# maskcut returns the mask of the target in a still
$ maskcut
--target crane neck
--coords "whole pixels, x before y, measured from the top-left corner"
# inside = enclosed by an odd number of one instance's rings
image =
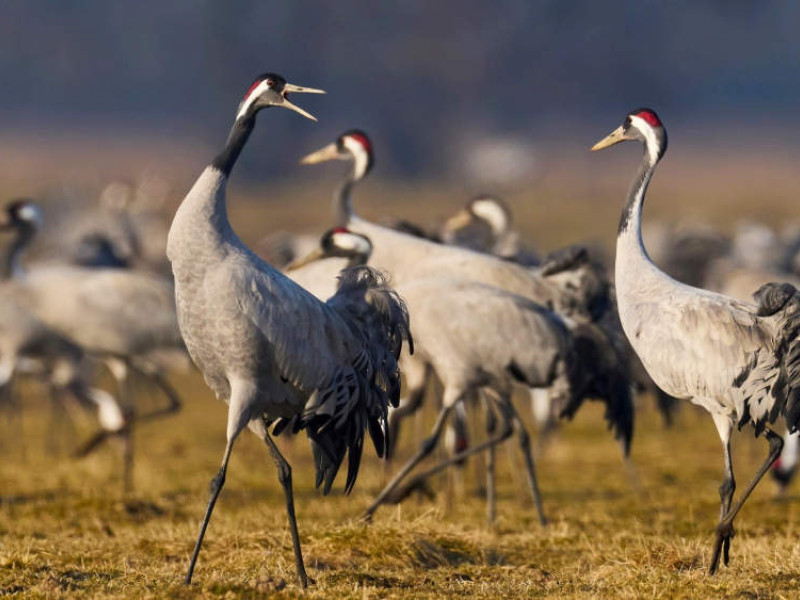
[[[228,177],[242,150],[255,126],[255,113],[238,119],[234,122],[223,150],[215,157],[211,165]]]
[[[36,232],[33,227],[23,227],[18,228],[14,239],[7,251],[0,265],[0,279],[7,280],[23,273],[24,271],[21,261],[25,252],[35,237]]]
[[[643,205],[647,188],[658,163],[658,158],[653,159],[651,153],[645,151],[641,165],[630,187],[621,215],[618,231],[618,248],[622,240],[630,241],[632,239],[643,254],[647,256],[642,237],[641,230]]]
[[[362,253],[358,252],[348,257],[346,268],[351,268],[366,265],[369,259],[369,254]]]
[[[255,125],[255,119],[252,115],[235,120],[224,147],[200,176],[182,202],[175,214],[168,238],[167,253],[168,257],[173,264],[173,271],[177,273],[175,264],[184,262],[196,265],[200,260],[210,260],[224,253],[223,247],[227,244],[243,245],[233,230],[228,218],[226,203],[226,184],[232,169]]]
[[[345,180],[339,186],[334,193],[333,200],[333,208],[335,221],[338,226],[345,226],[355,214],[352,205],[351,193],[354,186],[362,179],[363,175],[359,174],[355,165],[353,169]]]

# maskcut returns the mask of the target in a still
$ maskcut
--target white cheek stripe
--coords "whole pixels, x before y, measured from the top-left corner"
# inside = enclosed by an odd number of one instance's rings
[[[356,179],[361,179],[366,173],[367,167],[369,163],[369,156],[362,144],[353,138],[346,136],[343,141],[344,146],[354,155],[354,174]]]
[[[35,206],[27,204],[20,208],[18,215],[22,220],[33,223],[37,225],[42,224],[42,215],[40,210]]]
[[[495,202],[491,200],[478,200],[473,203],[472,208],[473,213],[488,223],[494,233],[503,233],[508,227],[508,218],[506,212]]]
[[[248,111],[250,107],[260,95],[268,89],[267,80],[264,80],[250,92],[246,98],[242,102],[236,117],[238,119],[245,115]]]
[[[339,233],[334,235],[334,245],[338,248],[345,251],[354,251],[360,254],[368,254],[371,250],[371,245],[359,236],[345,233]]]
[[[653,128],[643,119],[635,115],[630,115],[631,122],[642,134],[645,138],[646,142],[646,147],[651,163],[655,163],[658,158],[659,145]]]

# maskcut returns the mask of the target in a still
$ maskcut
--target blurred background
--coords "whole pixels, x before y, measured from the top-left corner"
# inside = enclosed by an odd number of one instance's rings
[[[548,246],[590,236],[608,243],[614,236],[617,211],[641,150],[630,147],[596,157],[587,147],[618,125],[628,109],[648,105],[658,110],[670,133],[670,151],[653,188],[647,217],[701,218],[724,227],[747,215],[775,224],[795,217],[797,116],[800,81],[794,74],[800,61],[800,5],[789,2],[699,1],[690,3],[538,0],[379,3],[362,1],[312,2],[153,0],[125,3],[23,0],[0,5],[0,171],[1,189],[10,194],[94,196],[110,180],[155,177],[168,184],[167,200],[172,209],[225,138],[238,102],[254,76],[266,70],[280,72],[294,83],[327,89],[328,97],[302,98],[304,106],[320,118],[317,125],[290,114],[266,115],[237,167],[233,189],[265,218],[241,223],[246,239],[275,227],[296,228],[327,217],[326,206],[337,169],[303,169],[296,160],[352,126],[369,131],[376,148],[377,166],[358,207],[365,214],[441,219],[477,191],[503,194],[517,215],[519,229]]]

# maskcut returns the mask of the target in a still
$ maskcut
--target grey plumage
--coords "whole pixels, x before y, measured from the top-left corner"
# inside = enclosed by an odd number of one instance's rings
[[[793,291],[786,288],[764,289],[761,312],[753,305],[677,282],[658,269],[649,258],[641,238],[641,216],[645,193],[656,166],[666,150],[666,132],[652,109],[638,109],[627,116],[623,125],[592,148],[597,150],[625,140],[637,140],[645,145],[644,159],[626,200],[617,237],[616,280],[618,307],[624,331],[651,377],[666,392],[673,396],[690,400],[711,412],[723,444],[726,478],[720,490],[721,503],[719,524],[711,562],[711,573],[716,572],[721,556],[727,565],[735,517],[753,489],[781,451],[782,439],[766,426],[784,417],[791,432],[798,428],[800,413],[797,400],[796,349]],[[735,423],[753,423],[757,435],[765,431],[770,447],[769,455],[738,502],[733,504],[735,485],[730,449],[730,436]]]
[[[10,248],[6,262],[11,276],[5,281],[3,293],[8,303],[23,307],[39,324],[93,357],[105,360],[118,380],[124,412],[133,412],[129,395],[128,371],[129,367],[141,373],[157,385],[167,399],[167,406],[136,416],[139,422],[174,414],[180,407],[180,398],[162,375],[162,365],[185,360],[185,350],[178,330],[174,304],[174,293],[172,283],[157,275],[120,269],[107,269],[54,264],[45,265],[35,264],[29,270],[22,266],[23,253],[31,243],[41,223],[40,210],[31,201],[23,204],[13,203],[8,207],[9,224],[15,231],[16,240]],[[126,467],[126,487],[130,487],[130,468]],[[132,456],[125,461],[132,463]]]
[[[583,278],[585,271],[549,278],[536,269],[532,270],[508,260],[463,248],[440,244],[386,228],[358,217],[353,210],[351,196],[354,185],[367,175],[373,162],[371,143],[363,131],[351,130],[340,135],[336,142],[307,156],[301,161],[305,164],[313,164],[334,159],[352,161],[353,168],[334,194],[334,210],[338,224],[355,233],[362,234],[372,241],[373,251],[368,264],[389,272],[397,286],[401,286],[411,281],[432,278],[444,278],[461,279],[495,287],[523,297],[563,314],[569,314],[568,325],[579,318],[584,319],[585,327],[595,327],[590,316],[579,315],[577,311],[589,311],[588,306],[580,307],[579,296],[594,293],[590,287],[574,286],[568,277]],[[330,281],[339,265],[333,265],[326,278]],[[609,337],[603,331],[593,338],[599,340]],[[322,269],[315,269],[313,280],[322,275]],[[630,393],[626,391],[628,405],[633,411]],[[618,376],[626,379],[628,375],[626,367]],[[299,273],[293,272],[291,277],[303,277]],[[624,386],[614,386],[621,393]],[[605,346],[611,346],[611,342],[606,339]]]
[[[175,277],[178,324],[190,354],[215,394],[228,403],[227,443],[222,465],[212,484],[212,494],[186,577],[189,584],[210,516],[223,483],[233,442],[246,426],[264,439],[275,462],[286,497],[298,577],[303,588],[307,583],[294,513],[291,469],[272,441],[268,428],[273,422],[280,428],[305,429],[313,444],[318,483],[327,491],[346,453],[349,457],[346,491],[351,489],[355,481],[365,432],[369,430],[379,455],[385,454],[386,412],[399,397],[399,374],[396,361],[402,339],[407,337],[408,317],[400,298],[386,286],[381,276],[366,267],[343,274],[337,292],[323,303],[257,256],[235,235],[227,216],[225,192],[228,176],[255,125],[256,113],[267,106],[282,106],[313,118],[287,100],[288,92],[320,92],[288,84],[280,75],[266,73],[258,78],[243,99],[225,147],[198,179],[180,205],[170,229],[167,252]]]
[[[126,447],[126,456],[130,446],[128,416],[112,395],[90,385],[90,370],[84,349],[68,337],[41,320],[20,292],[19,285],[13,275],[19,276],[19,259],[25,247],[33,238],[41,218],[38,209],[30,199],[12,201],[6,208],[7,221],[2,228],[13,230],[14,238],[2,258],[2,263],[8,266],[0,284],[0,394],[6,396],[11,393],[12,382],[19,374],[21,361],[27,361],[37,365],[37,372],[47,378],[52,398],[60,403],[68,393],[85,409],[97,415],[101,430],[95,438],[103,440],[110,435],[122,434]],[[126,489],[130,484],[130,473],[127,460],[124,478]]]
[[[382,491],[365,514],[370,517],[383,501],[401,498],[405,493],[394,493],[402,480],[433,448],[445,420],[454,409],[481,390],[490,390],[497,397],[503,418],[505,435],[510,435],[512,427],[518,431],[526,462],[530,466],[529,479],[541,520],[545,521],[539,496],[527,434],[511,403],[512,385],[518,383],[530,388],[558,388],[564,397],[564,406],[574,406],[584,384],[573,353],[573,339],[567,326],[558,315],[526,298],[495,287],[464,280],[440,277],[411,281],[398,285],[397,290],[406,301],[413,316],[412,327],[417,353],[413,358],[403,355],[402,368],[410,377],[411,395],[417,394],[417,386],[424,385],[427,369],[433,369],[444,387],[443,407],[432,434],[417,453]],[[337,228],[323,234],[320,251],[311,254],[308,260],[331,257],[347,257],[351,264],[367,263],[372,247],[368,237]],[[412,485],[416,485],[425,475],[417,475]],[[492,519],[496,511],[491,506],[488,513]],[[417,372],[423,373],[421,380],[413,375]],[[459,457],[473,453],[459,452]]]

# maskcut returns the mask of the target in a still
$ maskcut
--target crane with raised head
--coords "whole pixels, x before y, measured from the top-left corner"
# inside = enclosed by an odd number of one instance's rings
[[[184,581],[189,584],[215,503],[224,484],[233,444],[246,426],[263,439],[276,466],[285,497],[299,583],[305,588],[309,581],[303,561],[294,508],[291,468],[271,437],[286,429],[296,432],[304,428],[311,441],[318,484],[327,494],[344,458],[349,457],[345,491],[353,489],[367,431],[380,457],[386,453],[386,422],[388,406],[397,405],[401,381],[397,362],[404,340],[408,340],[408,315],[404,304],[379,273],[365,266],[341,273],[336,293],[324,303],[253,253],[235,233],[227,217],[226,188],[232,168],[255,127],[258,113],[268,107],[284,107],[311,119],[317,119],[288,100],[290,93],[325,93],[291,84],[278,74],[266,73],[256,78],[239,105],[228,139],[221,151],[204,170],[179,206],[170,229],[167,252],[173,268],[179,327],[191,355],[212,391],[228,404],[227,441],[220,469],[211,484],[211,495]]]

